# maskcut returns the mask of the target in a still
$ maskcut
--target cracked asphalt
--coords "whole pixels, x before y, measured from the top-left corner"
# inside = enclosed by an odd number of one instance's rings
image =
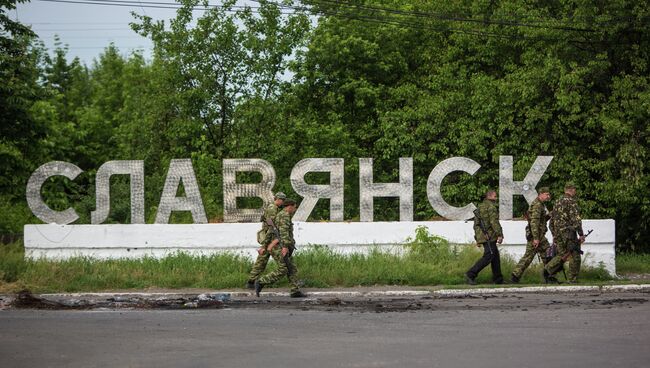
[[[523,293],[511,292],[453,296],[412,295],[406,296],[325,296],[296,300],[282,296],[234,297],[200,308],[189,308],[182,303],[170,308],[147,308],[102,307],[65,310],[11,308],[0,311],[0,367],[282,367],[547,367],[646,367],[650,358],[650,293],[646,290],[613,292],[592,291],[555,293]]]

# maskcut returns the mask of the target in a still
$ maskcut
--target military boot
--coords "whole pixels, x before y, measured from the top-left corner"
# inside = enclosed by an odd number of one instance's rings
[[[550,275],[548,271],[545,269],[543,269],[543,279],[545,283],[548,283],[548,279]]]
[[[260,280],[255,280],[254,285],[255,293],[257,297],[260,297],[260,293],[263,288],[263,285],[258,281]]]
[[[556,277],[549,275],[546,279],[546,283],[549,284],[560,284],[560,282]]]
[[[520,280],[520,278],[513,274],[511,276],[511,283],[516,284],[518,284]]]
[[[291,291],[290,296],[292,298],[301,298],[306,297],[306,293],[305,295],[301,290]]]

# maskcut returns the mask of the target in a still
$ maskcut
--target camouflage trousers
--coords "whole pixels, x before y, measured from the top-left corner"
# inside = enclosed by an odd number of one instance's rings
[[[259,283],[263,285],[267,285],[272,284],[280,280],[282,277],[287,276],[288,279],[291,286],[291,292],[299,291],[299,281],[297,277],[297,267],[294,265],[291,254],[283,259],[281,252],[281,248],[277,247],[272,250],[271,255],[279,267],[274,271],[260,278]]]
[[[538,248],[534,248],[531,240],[527,244],[525,253],[516,266],[511,274],[518,279],[522,276],[525,271],[529,266],[535,257],[536,253],[540,256],[544,265],[548,262],[546,255],[548,249],[550,245],[546,237],[543,237],[537,247]]]
[[[270,253],[266,251],[262,254],[257,256],[256,260],[253,266],[248,278],[249,282],[254,282],[265,270],[267,265],[270,258]]]
[[[567,256],[567,253],[570,253],[567,260],[569,264],[569,268],[567,276],[567,281],[576,282],[580,271],[581,261],[581,255],[576,251],[570,250],[578,244],[575,239],[569,239],[557,238],[556,243],[558,252],[556,256],[547,263],[546,268],[550,275],[554,275],[558,272],[563,269],[564,265],[562,258]]]

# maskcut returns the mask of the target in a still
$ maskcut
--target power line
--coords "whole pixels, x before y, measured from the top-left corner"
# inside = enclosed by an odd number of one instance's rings
[[[37,29],[36,31],[40,32],[44,31],[51,32],[58,32],[60,31],[73,32],[80,31],[78,32],[99,31],[131,31],[130,29],[120,28],[87,28],[83,29],[75,28],[70,29],[62,28],[60,29]]]
[[[561,41],[569,41],[579,43],[585,43],[585,41],[575,40],[566,40],[554,38],[538,37],[532,37],[520,35],[510,35],[474,29],[456,28],[445,26],[435,26],[428,24],[415,21],[413,19],[407,20],[402,20],[391,17],[382,17],[362,15],[354,15],[337,11],[316,10],[298,6],[280,4],[269,1],[267,2],[283,8],[293,9],[299,11],[306,11],[314,14],[327,15],[334,17],[341,17],[354,20],[365,21],[414,29],[417,30],[427,29],[436,32],[443,33],[447,32],[486,37],[519,40],[542,41],[550,41],[554,42]],[[255,0],[250,1],[261,2]]]
[[[172,9],[177,10],[185,7],[184,5],[177,3],[146,1],[112,0],[37,0],[42,2],[65,3],[73,4],[96,5],[110,6],[143,8],[166,9]],[[258,9],[261,7],[237,6],[235,5],[227,7],[220,5],[212,5],[208,4],[208,6],[193,6],[192,9],[196,11],[204,11],[216,8],[222,8],[229,12],[234,12],[238,10],[251,9]]]
[[[119,24],[123,25],[127,24],[128,26],[128,22],[31,22],[28,24],[33,25],[115,25]]]
[[[69,49],[105,49],[109,47],[110,46],[102,46],[104,47],[96,46],[80,46],[76,47],[74,46],[70,46],[66,48]],[[121,46],[113,45],[118,49],[151,49],[151,46]]]
[[[447,15],[441,13],[423,12],[409,11],[398,9],[365,5],[351,4],[337,1],[319,0],[312,0],[313,3],[320,4],[325,4],[343,6],[350,8],[374,11],[380,11],[393,14],[425,18],[432,18],[445,21],[449,21],[464,22],[480,24],[489,24],[507,26],[538,28],[544,28],[560,30],[586,32],[594,32],[597,30],[591,29],[579,28],[573,27],[559,26],[541,25],[508,20],[490,19],[478,19]]]
[[[614,16],[609,14],[591,15],[572,15],[563,20],[549,16],[545,17],[525,15],[514,13],[509,13],[515,20],[501,18],[479,19],[465,17],[448,13],[432,12],[418,12],[399,9],[366,5],[352,4],[343,1],[329,0],[311,0],[308,2],[319,4],[327,3],[330,6],[342,6],[359,8],[368,10],[369,9],[385,11],[425,17],[436,17],[442,20],[475,22],[476,23],[483,23],[519,26],[529,26],[537,28],[552,28],[564,30],[585,31],[597,31],[599,30],[562,26],[554,26],[552,25],[540,26],[534,23],[539,23],[552,21],[561,24],[569,24],[573,25],[577,23],[577,19],[583,19],[582,23],[588,23],[596,25],[602,25],[616,23],[620,21],[625,21],[646,22],[650,20],[650,16],[637,17],[633,16]],[[598,21],[594,19],[599,16],[606,16],[611,19],[604,21]],[[526,18],[525,23],[522,23],[521,18]],[[583,21],[588,20],[588,22]]]
[[[425,29],[443,33],[448,32],[487,37],[521,40],[544,41],[566,41],[578,43],[592,43],[587,41],[539,37],[532,37],[520,35],[510,35],[482,30],[462,28],[454,28],[446,26],[435,26],[417,21],[409,17],[408,13],[421,19],[425,16],[435,16],[435,13],[410,12],[380,7],[365,7],[373,12],[378,11],[389,11],[398,12],[407,17],[409,19],[401,19],[391,16],[384,16],[357,14],[351,14],[337,10],[333,11],[329,10],[309,8],[302,6],[283,4],[276,3],[268,0],[267,4],[272,4],[281,9],[290,9],[294,11],[307,12],[316,15],[321,15],[344,18],[373,23],[390,25],[419,30]],[[171,8],[160,4],[167,4],[169,3],[151,2],[137,2],[122,0],[38,0],[42,1],[60,3],[70,3],[94,5],[117,6],[142,7],[142,6],[156,8],[163,6],[163,8]],[[444,20],[457,22],[466,21],[479,22],[475,19],[465,18],[444,19]],[[209,10],[210,8],[225,7],[217,5],[210,5],[207,7],[191,7],[195,10]],[[511,22],[510,26],[522,27],[525,24],[515,24]],[[183,7],[180,3],[173,9],[178,9]],[[229,8],[224,11],[235,11]],[[249,7],[239,7],[246,9],[252,9]],[[255,2],[261,3],[261,1],[251,0]],[[294,13],[280,13],[283,14],[296,14]],[[479,23],[486,23],[484,20]],[[564,31],[569,29],[560,29]]]
[[[64,0],[37,0],[42,2],[65,3],[73,4],[96,5],[110,6],[127,7],[134,7],[139,8],[143,7],[145,8],[168,9],[179,9],[182,7],[171,4],[168,4],[173,6],[151,5],[147,5],[143,2],[144,5],[134,2],[129,4],[121,3],[111,3],[104,1],[86,1]],[[194,9],[197,10],[202,10],[200,9]]]

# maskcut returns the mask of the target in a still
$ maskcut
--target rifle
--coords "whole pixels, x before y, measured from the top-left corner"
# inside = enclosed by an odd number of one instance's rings
[[[491,254],[493,254],[492,250],[490,246],[490,237],[484,222],[480,215],[479,209],[477,207],[473,212],[475,216],[475,217],[478,221],[479,226],[483,233],[486,239],[487,244],[488,242],[488,247],[487,247]]]
[[[581,250],[580,242],[576,244],[574,244],[572,248],[567,251],[562,257],[562,261],[564,262],[571,256],[573,252],[577,252],[581,255],[585,253]],[[590,229],[584,236],[586,239],[593,231],[593,229]]]
[[[281,250],[283,247],[282,240],[281,238],[279,229],[276,227],[272,219],[268,219],[267,218],[266,223],[270,228],[273,233],[278,240],[278,244]],[[283,261],[284,261],[287,268],[287,275],[291,277],[291,269],[288,265],[289,258],[291,253],[290,249],[284,257],[283,256]]]

